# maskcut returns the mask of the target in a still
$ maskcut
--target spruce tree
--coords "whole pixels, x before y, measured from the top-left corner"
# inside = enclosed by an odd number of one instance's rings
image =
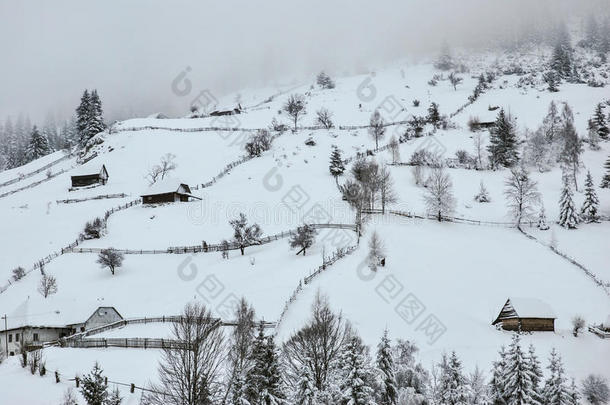
[[[441,363],[440,389],[440,396],[443,404],[450,405],[466,405],[468,402],[468,391],[467,382],[462,370],[461,362],[454,351],[446,362]]]
[[[506,404],[505,394],[506,390],[505,383],[505,375],[507,359],[507,354],[504,346],[502,346],[499,351],[500,360],[493,362],[492,377],[489,385],[491,401],[495,405]]]
[[[605,116],[602,103],[598,103],[593,117],[593,121],[595,124],[597,131],[599,137],[604,140],[608,140],[609,138],[610,128],[608,127],[608,123]]]
[[[103,372],[98,363],[96,362],[91,372],[83,378],[82,383],[81,393],[85,399],[88,405],[104,405],[108,397],[108,387],[102,374]]]
[[[315,399],[316,395],[316,391],[315,386],[311,372],[308,367],[302,367],[299,373],[299,379],[297,385],[297,390],[295,395],[294,400],[295,405],[315,405],[316,403]]]
[[[600,188],[610,188],[610,156],[609,156],[607,161],[605,162],[604,167],[607,171],[605,175],[603,176],[602,181],[600,185]]]
[[[377,368],[379,372],[379,378],[381,385],[381,390],[380,405],[395,405],[397,402],[397,390],[395,374],[394,363],[392,356],[390,342],[387,329],[386,329],[378,345],[377,358]]]
[[[257,335],[252,343],[252,349],[250,355],[250,362],[251,366],[247,374],[245,385],[245,393],[248,403],[255,404],[259,404],[261,400],[261,391],[266,384],[265,371],[265,361],[266,349],[264,329],[262,321],[259,326]]]
[[[104,131],[106,127],[103,120],[103,114],[102,103],[96,90],[94,89],[91,93],[91,107],[90,120],[88,124],[88,129],[89,137],[95,136],[98,133]]]
[[[36,126],[34,126],[32,132],[30,140],[28,145],[26,149],[26,159],[28,162],[39,158],[45,156],[51,152],[48,140],[45,135],[38,130]]]
[[[540,403],[543,403],[543,399],[541,389],[542,389],[541,384],[543,377],[543,373],[541,367],[540,362],[535,352],[534,346],[531,343],[528,349],[527,360],[527,365],[529,370],[531,374],[532,384],[532,391],[535,396],[535,400]]]
[[[342,159],[340,150],[333,144],[333,150],[331,154],[329,170],[332,176],[338,181],[338,177],[344,173],[345,169],[344,163]]]
[[[571,44],[571,40],[566,25],[562,23],[558,28],[557,37],[556,37],[551,59],[551,66],[562,78],[567,79],[573,75],[573,50]]]
[[[572,378],[570,387],[568,388],[567,397],[567,403],[570,405],[578,405],[582,402],[580,402],[581,395],[580,395],[578,387],[576,385],[575,380],[576,379]]]
[[[554,348],[553,348],[550,355],[548,369],[550,374],[547,380],[546,380],[543,392],[544,404],[547,405],[564,405],[568,404],[568,392],[565,383],[564,369],[561,360],[561,358]]]
[[[285,401],[285,395],[283,389],[282,373],[280,363],[280,358],[274,341],[273,336],[269,336],[266,340],[264,361],[265,371],[265,384],[261,393],[261,395],[264,404],[269,405],[283,404]]]
[[[582,142],[578,135],[574,126],[574,120],[572,110],[566,102],[562,113],[563,123],[560,133],[563,140],[563,148],[559,157],[559,160],[565,169],[570,170],[576,190],[578,192],[577,178],[577,174],[579,170],[580,160],[580,156],[583,151]]]
[[[575,229],[579,221],[578,216],[576,212],[573,200],[573,193],[568,178],[564,174],[563,179],[563,188],[560,199],[560,214],[558,224],[563,227],[570,229]]]
[[[598,208],[599,202],[595,189],[592,177],[590,171],[588,171],[585,183],[585,200],[581,209],[581,217],[584,222],[590,223],[599,222]]]
[[[79,137],[79,142],[83,145],[88,139],[88,134],[87,130],[89,123],[90,119],[91,107],[91,99],[88,90],[84,90],[83,94],[81,97],[80,103],[76,110],[76,119],[77,129]]]
[[[549,227],[547,221],[545,210],[544,206],[542,205],[540,210],[539,217],[537,225],[537,228],[544,231],[549,229]]]
[[[341,366],[342,376],[341,380],[342,404],[351,405],[374,405],[373,396],[373,390],[369,383],[369,365],[368,365],[364,346],[359,337],[353,336],[348,341],[343,351],[341,359]]]
[[[490,160],[493,167],[496,168],[500,166],[511,167],[517,163],[519,158],[517,148],[517,138],[514,126],[510,118],[506,116],[504,109],[501,109],[496,120],[496,126],[490,130],[490,143],[487,148],[490,155]]]
[[[428,114],[427,119],[428,123],[432,124],[435,128],[439,128],[439,126],[441,119],[439,110],[439,106],[436,102],[432,102],[429,107],[428,110]]]
[[[509,351],[507,357],[505,372],[505,397],[508,405],[534,405],[538,404],[535,393],[533,389],[533,374],[528,366],[527,359],[521,348],[519,334],[514,334],[512,343],[509,347]]]
[[[285,397],[282,388],[282,380],[278,353],[272,337],[265,337],[264,330],[264,325],[261,320],[258,330],[258,335],[254,340],[251,355],[251,367],[246,378],[245,397],[248,403],[254,405],[273,405],[285,403]]]

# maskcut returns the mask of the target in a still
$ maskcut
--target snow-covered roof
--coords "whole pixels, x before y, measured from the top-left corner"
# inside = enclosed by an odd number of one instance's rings
[[[154,195],[170,193],[178,192],[180,186],[184,186],[187,195],[191,193],[190,188],[184,183],[177,179],[173,178],[166,178],[156,182],[151,186],[146,189],[141,196]]]
[[[97,164],[93,165],[89,165],[85,164],[74,169],[70,172],[71,176],[80,176],[95,175],[100,174],[105,167],[105,165],[101,165]]]
[[[55,305],[52,303],[47,303],[38,297],[28,297],[11,312],[7,314],[8,321],[7,326],[9,330],[30,326],[35,327],[66,327],[67,325],[83,323],[99,308],[86,305],[71,305],[67,306],[60,302]],[[54,301],[54,297],[50,297],[46,300]]]
[[[494,323],[501,321],[502,319],[521,318],[549,318],[556,319],[556,315],[550,306],[546,303],[538,299],[534,298],[510,297],[503,306],[498,317]]]

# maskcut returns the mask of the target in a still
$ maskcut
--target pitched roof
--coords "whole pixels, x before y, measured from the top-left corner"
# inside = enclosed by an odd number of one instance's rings
[[[506,302],[502,308],[497,318],[493,323],[493,325],[505,319],[524,318],[543,318],[556,319],[556,316],[551,307],[541,300],[534,298],[529,298],[511,297]]]
[[[98,164],[93,165],[89,165],[85,164],[76,168],[70,172],[71,176],[83,176],[96,175],[101,174],[102,170],[106,170],[107,173],[107,171],[104,164],[103,163],[100,167]]]
[[[178,192],[180,186],[183,186],[187,193],[185,193],[190,195],[191,191],[188,185],[182,183],[178,180],[173,178],[166,178],[156,182],[147,189],[141,196],[164,194]]]

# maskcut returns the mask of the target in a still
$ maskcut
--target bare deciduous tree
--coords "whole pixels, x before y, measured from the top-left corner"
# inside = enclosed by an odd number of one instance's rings
[[[454,88],[454,90],[457,90],[457,85],[462,83],[463,82],[463,78],[456,75],[455,72],[453,72],[449,74],[448,78],[451,84]]]
[[[389,143],[390,152],[392,157],[392,162],[397,164],[400,160],[400,152],[399,143],[396,138],[393,135]]]
[[[577,337],[579,333],[585,326],[585,319],[581,316],[578,315],[572,318],[573,334],[576,338]]]
[[[151,387],[152,392],[145,397],[144,403],[154,405],[194,405],[218,403],[222,396],[221,389],[221,366],[225,357],[224,336],[218,320],[212,317],[211,312],[202,305],[195,303],[190,303],[185,307],[181,319],[173,324],[173,339],[183,342],[189,349],[164,349],[158,370],[160,383]]]
[[[483,168],[483,164],[482,163],[485,151],[483,135],[479,132],[478,132],[473,135],[473,141],[477,163],[479,168]]]
[[[385,123],[383,118],[377,109],[370,118],[370,123],[369,132],[371,136],[375,141],[375,150],[377,151],[379,142],[383,137],[385,133]]]
[[[160,163],[152,167],[148,172],[146,176],[150,185],[154,184],[159,180],[164,179],[168,173],[176,169],[177,165],[174,160],[176,156],[172,153],[168,153],[161,157]]]
[[[306,101],[304,96],[299,94],[292,94],[289,98],[284,105],[283,110],[291,116],[294,122],[294,130],[297,131],[297,126],[298,120],[301,116],[301,115],[306,113]]]
[[[97,261],[102,267],[108,267],[111,271],[112,275],[116,274],[115,273],[115,268],[121,267],[124,258],[123,254],[119,252],[112,248],[107,248],[109,249],[104,249],[99,253]]]
[[[331,111],[324,107],[319,109],[316,113],[316,123],[322,126],[327,129],[330,129],[334,127],[334,124],[332,120],[333,115]]]
[[[351,333],[349,325],[340,314],[333,313],[329,306],[327,298],[322,296],[318,293],[312,307],[312,317],[305,326],[290,337],[283,347],[283,351],[287,367],[288,381],[294,388],[298,382],[298,378],[304,368],[308,368],[313,379],[316,390],[323,391],[329,387],[333,374],[337,369],[337,364],[341,350]]]
[[[450,215],[454,210],[456,204],[452,189],[452,183],[449,175],[441,167],[434,169],[427,181],[426,195],[424,197],[428,213],[437,217],[438,221],[442,221],[443,216]]]
[[[385,248],[383,242],[376,231],[374,231],[371,236],[369,240],[369,251],[367,259],[368,263],[368,267],[373,271],[376,271],[381,259],[385,257]]]
[[[49,297],[48,296],[56,293],[58,289],[56,279],[51,275],[43,274],[40,282],[38,288],[38,292],[45,298]]]
[[[537,190],[537,183],[529,178],[529,174],[525,168],[521,168],[511,170],[511,174],[505,183],[506,187],[504,194],[507,199],[507,204],[511,214],[518,228],[522,221],[530,219],[534,211],[534,205],[539,202],[540,196]]]
[[[380,169],[378,178],[379,182],[380,202],[381,202],[382,212],[385,213],[385,209],[387,205],[392,204],[397,202],[397,196],[395,192],[393,187],[394,183],[389,170],[385,166]]]

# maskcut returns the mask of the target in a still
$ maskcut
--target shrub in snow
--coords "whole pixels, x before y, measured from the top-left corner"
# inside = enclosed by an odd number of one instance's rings
[[[427,149],[418,149],[411,155],[410,159],[410,163],[415,166],[422,166],[439,167],[441,164],[441,157],[437,154],[435,154]]]
[[[606,380],[602,376],[592,375],[587,376],[582,383],[582,390],[583,396],[587,401],[593,405],[600,405],[608,403],[610,399],[610,389]]]
[[[434,103],[431,103],[428,109],[428,114],[426,118],[428,123],[432,124],[435,128],[440,128],[441,118],[439,110],[439,106],[437,103],[433,102]]]
[[[317,77],[316,82],[321,88],[326,89],[331,89],[335,88],[335,84],[333,80],[324,72],[320,72]]]
[[[269,132],[265,129],[260,129],[256,134],[251,136],[249,140],[245,145],[245,149],[249,157],[256,157],[260,156],[265,151],[270,150],[272,142],[272,138]]]
[[[584,222],[590,223],[599,222],[598,208],[599,202],[595,189],[592,177],[590,171],[589,171],[586,178],[585,185],[585,200],[581,209],[581,217]]]
[[[38,292],[45,298],[49,297],[48,296],[56,293],[58,289],[56,279],[51,275],[44,274],[42,277],[38,287]]]
[[[77,398],[72,387],[68,387],[64,393],[61,404],[59,405],[74,405],[78,404]]]
[[[90,239],[99,239],[104,234],[106,227],[106,221],[98,217],[93,220],[86,223],[83,233],[81,234],[82,238],[87,240]]]
[[[110,393],[106,402],[104,405],[120,405],[123,399],[120,395],[120,391],[119,391],[118,387],[115,386],[114,390]]]
[[[308,146],[315,146],[316,144],[315,140],[310,136],[309,136],[304,143]]]
[[[538,223],[537,224],[537,228],[544,231],[549,229],[547,222],[544,206],[542,206],[539,215]]]
[[[274,117],[271,122],[270,127],[270,129],[276,132],[282,133],[288,130],[288,126],[285,124],[281,123]]]
[[[451,84],[454,88],[454,90],[457,90],[457,85],[461,84],[463,82],[463,78],[462,77],[458,77],[455,72],[453,72],[449,74],[448,78]]]
[[[46,362],[43,360],[41,360],[39,367],[39,375],[42,377],[46,375]]]
[[[475,116],[476,117],[471,116],[468,120],[467,123],[468,127],[471,132],[474,132],[478,130],[479,128],[480,120],[479,118]]]
[[[420,100],[416,99],[414,99],[412,103],[413,105],[413,107],[419,107],[420,105]]]
[[[585,321],[583,317],[578,315],[572,318],[573,334],[576,338],[577,337],[579,332],[583,329],[585,325]]]
[[[20,266],[12,270],[12,276],[15,282],[21,279],[25,276],[25,269],[22,267]]]
[[[480,188],[479,192],[476,196],[475,194],[474,200],[480,203],[486,203],[491,202],[491,199],[487,190],[482,180],[480,183]]]
[[[100,252],[98,256],[97,263],[101,265],[102,268],[109,268],[113,276],[115,273],[115,268],[121,267],[123,262],[124,256],[121,252],[119,252],[112,248],[107,248],[109,249],[104,249]]]
[[[94,405],[105,404],[108,397],[108,388],[103,375],[103,371],[97,362],[96,362],[91,372],[83,378],[82,382],[81,393],[89,405]]]
[[[369,243],[369,252],[367,258],[368,267],[373,271],[377,271],[377,268],[382,260],[385,259],[385,253],[386,255],[384,244],[376,231],[374,231],[371,236]]]

